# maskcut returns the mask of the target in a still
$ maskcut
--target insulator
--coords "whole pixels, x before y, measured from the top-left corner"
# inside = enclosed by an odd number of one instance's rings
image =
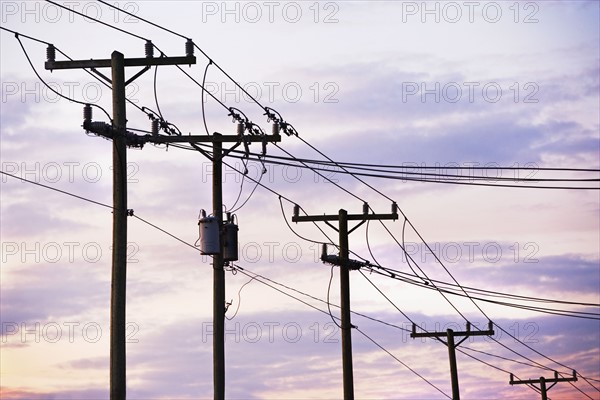
[[[398,203],[394,202],[392,204],[392,214],[397,214],[398,208],[397,204]]]
[[[274,135],[278,135],[280,130],[279,124],[278,122],[274,122],[272,126],[272,134]]]
[[[245,125],[241,122],[237,124],[237,134],[242,136],[245,130]]]
[[[185,46],[186,55],[187,57],[191,57],[194,56],[194,44],[192,40],[193,39],[187,39]]]
[[[326,258],[327,256],[327,245],[328,244],[324,243],[322,245],[322,253],[321,258],[322,260]]]
[[[56,53],[54,45],[50,44],[49,44],[47,48],[47,61],[52,62],[54,62]]]
[[[93,112],[90,104],[85,104],[84,108],[83,109],[83,115],[84,121],[90,122],[92,119]]]
[[[369,212],[369,206],[367,202],[364,202],[363,207],[363,214],[368,214]]]
[[[153,136],[158,136],[159,128],[159,123],[157,119],[153,119],[151,123],[151,131]]]
[[[154,56],[154,47],[151,41],[149,40],[147,40],[145,44],[145,52],[146,58],[153,58]]]
[[[294,215],[296,218],[299,214],[299,205],[295,204],[294,207]]]

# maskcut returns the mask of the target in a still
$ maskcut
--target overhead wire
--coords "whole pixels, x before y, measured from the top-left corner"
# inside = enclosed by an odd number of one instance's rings
[[[67,7],[61,4],[51,0],[44,0],[47,2],[61,8],[70,12],[81,16],[87,19],[92,20],[101,24],[105,26],[113,29],[125,34],[136,38],[145,41],[149,40],[148,39],[133,33],[127,30],[122,29],[110,24],[96,18],[91,17],[72,8]]]
[[[359,332],[373,343],[378,347],[385,352],[418,377],[447,397],[451,398],[440,389],[424,377],[394,355],[357,327],[355,327]],[[283,291],[270,284],[259,279],[256,279],[256,281],[262,283],[271,288],[308,306],[325,314],[329,314],[332,319],[341,330],[341,328],[335,320],[332,314],[318,308],[308,303],[303,300],[298,298]],[[252,277],[252,275],[247,274],[244,269],[238,271],[249,277]],[[329,304],[329,301],[326,302]]]
[[[20,178],[11,174],[1,171],[4,174],[12,177],[16,179],[20,179],[26,182],[34,184],[67,195],[108,208],[112,208],[111,206],[80,196],[75,195],[71,193],[32,181]],[[133,215],[139,220],[170,236],[175,239],[198,252],[199,249],[165,230],[138,216]],[[286,293],[265,282],[261,282],[284,294],[297,300],[312,308],[329,315],[333,318],[332,314],[318,308],[304,301]],[[378,320],[359,313],[353,312],[354,313],[389,326],[395,327],[395,328],[407,331],[408,330],[395,325],[387,323],[384,321]],[[296,291],[312,298],[316,298],[284,285],[281,285],[287,288]],[[241,267],[235,267],[247,276],[253,277],[244,272],[244,271]],[[256,273],[253,278],[256,279],[257,276],[262,277]],[[472,356],[470,357],[480,361],[482,361]],[[585,393],[575,386],[580,392]],[[586,379],[593,388],[594,386]],[[375,343],[371,337],[369,339]],[[492,365],[489,366],[499,369]],[[328,300],[326,304],[330,304]],[[364,332],[360,333],[364,335]],[[419,374],[419,377],[423,378]],[[318,299],[323,302],[325,301]]]
[[[72,102],[84,105],[88,104],[79,100],[71,98],[57,91],[53,88],[42,78],[33,64],[28,53],[19,37],[21,35],[18,33],[0,26],[1,29],[9,31],[14,32],[16,40],[17,40],[31,68],[37,77],[47,88],[60,97],[68,100]],[[96,104],[89,104],[95,107],[99,109],[104,112],[111,121],[112,121],[109,113],[102,107]],[[35,39],[31,39],[43,43],[47,43]],[[29,36],[24,36],[30,39],[32,38]]]
[[[37,182],[26,179],[22,177],[17,176],[1,170],[0,171],[1,174],[35,185],[69,196],[91,203],[111,209],[113,209],[113,207],[109,205],[78,195],[47,185]]]
[[[224,74],[241,88],[241,86],[228,74],[223,70],[220,66],[216,65]],[[416,229],[410,220],[408,220],[404,214],[403,212],[403,214],[408,221],[411,226],[423,241],[427,246],[427,243],[422,239],[422,237],[418,231],[416,231]],[[373,189],[373,190],[377,192],[381,195],[391,200],[391,199],[381,192],[375,188],[367,184],[361,180],[361,182],[362,182]],[[455,281],[456,284],[460,286],[460,285],[454,278],[440,260],[440,263],[448,273]],[[476,307],[483,313],[483,310],[475,303],[473,299],[471,299],[471,300]],[[255,100],[252,96],[247,93],[249,97],[253,99],[258,105],[262,107],[259,102]],[[197,48],[206,56],[206,53],[195,44],[193,45]],[[313,149],[314,149],[319,152],[321,152],[317,149],[313,147]],[[465,294],[468,298],[468,293],[465,292]],[[545,356],[547,358],[552,361],[555,361],[551,359]],[[307,143],[311,148],[313,146],[311,145],[310,145]],[[356,179],[361,179],[356,177]],[[203,90],[207,90],[205,89],[203,88]],[[330,161],[334,161],[332,160],[330,159]],[[320,153],[323,155],[325,154]],[[48,1],[50,0],[46,0]],[[106,4],[108,4],[107,2]],[[462,290],[464,291],[464,289]],[[193,78],[192,79],[193,81]],[[243,91],[243,88],[242,89]],[[264,107],[263,108],[264,110]],[[485,313],[484,314],[485,316]]]

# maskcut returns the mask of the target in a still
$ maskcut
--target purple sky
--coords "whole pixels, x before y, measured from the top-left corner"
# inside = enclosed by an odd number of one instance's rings
[[[272,107],[296,128],[301,138],[337,161],[403,166],[440,166],[436,172],[454,173],[448,166],[600,168],[599,3],[594,1],[432,2],[392,1],[281,2],[119,1],[118,6],[189,37],[265,106]],[[110,209],[1,175],[0,392],[5,399],[107,399],[112,215]],[[525,385],[510,386],[508,371],[525,380],[576,370],[590,382],[560,383],[549,392],[552,399],[600,399],[600,356],[600,322],[491,304],[448,294],[451,304],[435,290],[363,271],[394,305],[389,302],[358,272],[351,272],[353,322],[360,330],[352,331],[355,398],[440,399],[451,394],[447,348],[437,341],[409,338],[410,322],[397,308],[428,331],[465,330],[465,318],[484,330],[488,315],[498,327],[493,338],[468,338],[457,355],[462,399],[516,399],[540,397]],[[252,197],[238,212],[240,265],[249,276],[260,274],[274,282],[226,272],[226,299],[232,301],[226,320],[226,396],[232,399],[329,399],[342,397],[340,330],[328,314],[325,300],[329,291],[333,316],[339,315],[339,272],[337,267],[329,290],[331,267],[319,262],[321,247],[294,234],[319,242],[328,241],[313,224],[291,224],[293,205],[270,192],[225,167],[223,199],[228,211]],[[368,178],[364,180],[397,203],[454,277],[465,287],[579,303],[600,304],[600,199],[598,191],[493,188]],[[210,258],[135,218],[129,218],[127,302],[127,392],[130,399],[193,399],[212,398],[212,271]],[[0,153],[3,172],[108,204],[112,203],[111,143],[82,131],[82,105],[58,98],[37,79],[13,34],[0,30],[1,65]],[[147,145],[143,150],[128,150],[128,206],[139,216],[192,245],[198,237],[198,210],[211,208],[211,162],[197,152]],[[51,42],[74,59],[108,58],[115,49],[130,57],[143,57],[143,41],[41,2],[2,1],[2,27]],[[361,201],[307,169],[269,164],[261,183],[298,204],[309,214],[361,213],[363,199],[378,213],[390,212],[390,200],[335,168],[324,174]],[[201,89],[174,67],[162,67],[148,72],[128,87],[127,96],[138,105],[156,109],[155,90],[163,117],[186,133],[204,134]],[[45,45],[21,38],[34,66],[47,83],[69,97],[111,109],[111,91],[80,70],[45,71]],[[170,56],[184,55],[184,40],[91,0],[63,4],[148,39]],[[355,254],[404,273],[413,273],[400,247],[377,221],[352,232],[349,246]],[[213,66],[208,69],[205,88],[228,106],[237,108],[268,132],[271,128],[262,111]],[[405,231],[406,249],[431,280],[453,282],[410,226]],[[215,100],[205,102],[208,131],[235,134],[235,125]],[[298,138],[283,136],[279,147],[297,157],[322,159]],[[149,118],[131,105],[127,108],[128,128],[149,130]],[[533,302],[537,306],[598,314],[598,307]],[[201,83],[207,59],[196,51],[198,64],[183,69]],[[581,175],[535,171],[535,178],[575,178]],[[363,332],[432,384],[426,382],[375,345]],[[384,224],[399,239],[404,219]],[[258,178],[262,165],[249,161],[249,177]],[[320,228],[337,243],[336,232],[323,223]],[[284,152],[269,144],[268,154],[285,156]],[[94,120],[107,122],[107,117],[95,108]],[[243,170],[242,161],[231,158],[227,163]],[[513,171],[504,169],[501,177],[514,178]],[[325,312],[313,309],[282,291]]]

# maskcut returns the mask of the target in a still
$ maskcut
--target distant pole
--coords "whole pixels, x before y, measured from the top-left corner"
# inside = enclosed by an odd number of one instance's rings
[[[524,384],[532,386],[540,391],[542,400],[548,400],[547,392],[559,382],[573,382],[577,381],[577,374],[575,370],[572,371],[572,377],[565,378],[558,376],[558,372],[554,372],[554,378],[548,378],[540,377],[539,379],[521,380],[515,381],[513,374],[510,374],[510,385],[520,384]],[[540,386],[538,389],[534,384],[539,384]],[[553,383],[549,386],[547,386],[547,383]]]
[[[346,210],[340,208],[338,217],[339,224],[338,228],[339,232],[340,254],[340,284],[341,306],[342,354],[343,378],[343,382],[344,400],[350,400],[354,399],[353,381],[353,371],[352,352],[351,331],[352,327],[350,309],[350,294],[349,271],[348,261],[349,257],[348,224],[347,220],[348,215]]]
[[[456,358],[455,349],[454,333],[452,329],[447,329],[447,344],[449,356],[450,369],[451,375],[451,381],[453,397],[453,400],[460,400],[460,395],[458,378],[458,374]]]
[[[219,242],[220,249],[219,254],[213,255],[213,373],[214,395],[215,400],[224,400],[225,392],[224,327],[225,321],[225,281],[223,251],[223,241],[221,235],[223,225],[222,198],[222,141],[218,140],[221,135],[214,132],[213,153],[212,157],[213,167],[213,214],[217,221],[220,238]]]
[[[547,393],[546,382],[544,377],[540,377],[540,386],[541,390],[542,400],[547,400]]]
[[[436,338],[448,347],[449,360],[451,377],[452,395],[452,400],[460,400],[460,394],[458,378],[458,373],[455,349],[470,336],[490,336],[494,334],[493,323],[489,321],[487,330],[471,331],[471,324],[467,322],[467,331],[458,331],[456,332],[451,329],[448,329],[444,332],[416,332],[416,324],[413,323],[412,332],[410,336],[413,338],[422,337],[431,337]],[[459,336],[463,338],[456,343],[454,338]],[[447,338],[445,343],[441,338]]]
[[[340,209],[337,214],[327,215],[303,216],[298,215],[299,206],[295,205],[294,209],[293,222],[314,222],[321,221],[326,223],[339,232],[339,255],[338,259],[326,257],[325,253],[321,260],[340,266],[340,294],[342,350],[343,390],[345,400],[354,400],[354,395],[353,376],[351,331],[353,327],[351,320],[349,270],[358,268],[350,266],[353,264],[349,259],[349,243],[348,238],[350,233],[367,221],[372,220],[395,220],[398,218],[396,202],[392,204],[392,213],[388,214],[368,214],[369,208],[367,202],[363,206],[363,214],[348,214],[346,210]],[[348,221],[361,221],[351,229],[348,229]],[[328,221],[338,221],[338,227],[336,228]]]
[[[124,67],[124,55],[115,51],[111,54],[113,114],[113,127],[115,131],[113,142],[113,241],[110,327],[110,399],[115,400],[126,399],[126,297],[127,219],[126,144],[125,136],[127,119],[126,113]]]

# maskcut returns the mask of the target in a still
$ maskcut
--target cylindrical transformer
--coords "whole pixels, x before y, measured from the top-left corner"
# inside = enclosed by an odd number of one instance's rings
[[[239,230],[238,225],[235,224],[233,218],[228,218],[228,222],[224,224],[223,231],[223,261],[238,261],[238,232]]]
[[[198,222],[200,239],[200,250],[202,255],[212,255],[220,253],[219,226],[217,219],[212,216],[206,216],[204,210],[202,210],[202,215]]]

